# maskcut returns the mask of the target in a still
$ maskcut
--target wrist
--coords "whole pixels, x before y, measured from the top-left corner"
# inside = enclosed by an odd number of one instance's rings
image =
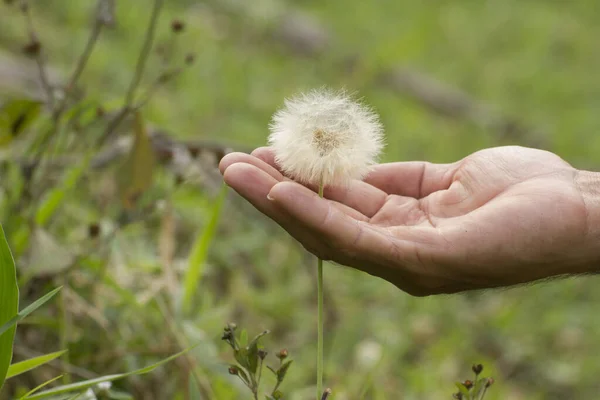
[[[586,237],[584,245],[584,258],[586,261],[583,266],[583,272],[600,272],[600,172],[595,172],[580,170],[579,169],[575,178],[575,183],[583,200],[586,210]]]

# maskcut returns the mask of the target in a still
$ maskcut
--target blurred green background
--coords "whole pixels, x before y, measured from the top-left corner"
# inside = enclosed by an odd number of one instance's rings
[[[600,53],[600,9],[596,1],[488,0],[484,1],[300,0],[174,0],[166,3],[159,22],[157,46],[172,54],[172,65],[182,65],[186,54],[194,53],[196,61],[176,78],[160,86],[142,112],[147,122],[177,140],[221,144],[241,151],[265,144],[270,117],[288,95],[324,85],[356,91],[379,112],[388,134],[384,160],[454,161],[485,147],[512,144],[541,147],[553,151],[578,168],[599,167]],[[91,172],[67,194],[58,213],[44,229],[26,224],[27,207],[20,216],[2,202],[2,222],[16,254],[25,304],[57,284],[66,284],[62,300],[45,308],[18,328],[15,359],[69,347],[69,358],[8,383],[8,393],[30,388],[68,368],[74,380],[141,367],[193,343],[201,343],[189,356],[149,375],[129,379],[114,385],[140,399],[186,399],[189,381],[197,379],[205,399],[249,399],[247,391],[226,370],[233,358],[219,338],[225,322],[233,321],[253,334],[270,329],[265,345],[272,353],[285,346],[296,360],[282,389],[290,399],[308,399],[313,395],[316,345],[316,302],[314,260],[281,230],[230,192],[194,296],[194,313],[172,317],[168,300],[180,297],[194,240],[210,224],[219,178],[213,161],[193,178],[177,179],[168,168],[158,168],[132,223],[118,225],[123,213],[115,189],[116,165]],[[598,277],[586,277],[517,288],[451,296],[414,298],[375,278],[334,265],[326,265],[326,384],[334,389],[335,399],[451,399],[455,381],[470,378],[470,364],[480,361],[497,382],[486,399],[593,399],[600,393],[600,333]],[[103,31],[80,81],[87,99],[109,109],[121,100],[134,71],[151,8],[151,2],[117,1],[116,26]],[[58,82],[70,73],[87,40],[95,4],[76,0],[31,1],[31,9],[46,59]],[[22,48],[27,43],[26,26],[18,8],[0,5],[0,100],[39,94],[35,62],[23,55]],[[149,87],[165,68],[158,50],[151,54],[142,88]],[[87,237],[90,223],[110,232],[99,239]],[[9,164],[20,147],[2,149],[2,161]],[[184,21],[185,27],[177,36],[170,31],[172,19]],[[2,178],[3,194],[12,190],[6,166]],[[60,179],[50,174],[50,187]],[[56,159],[65,155],[57,146]]]

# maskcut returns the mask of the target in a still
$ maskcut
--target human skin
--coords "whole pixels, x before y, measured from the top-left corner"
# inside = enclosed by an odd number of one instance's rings
[[[283,177],[275,162],[273,152],[268,148],[257,148],[252,154],[230,153],[222,159],[219,166],[226,183],[263,213],[273,219],[312,253],[324,259],[361,270],[390,282],[411,295],[422,296],[514,285],[552,277],[600,272],[600,174],[576,169],[553,153],[529,148],[510,146],[482,150],[452,164],[435,164],[424,162],[401,162],[376,165],[364,181],[352,181],[348,187],[327,187],[322,200],[313,190]]]

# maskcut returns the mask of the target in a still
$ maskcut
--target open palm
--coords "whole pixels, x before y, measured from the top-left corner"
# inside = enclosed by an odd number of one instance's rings
[[[586,207],[576,183],[577,170],[552,153],[519,147],[502,147],[479,151],[453,164],[434,164],[422,162],[404,162],[377,165],[364,181],[355,181],[345,188],[326,188],[323,200],[312,190],[285,178],[278,169],[270,148],[259,148],[251,154],[232,153],[222,159],[220,166],[226,182],[262,212],[272,218],[313,253],[325,259],[356,268],[389,281],[408,293],[419,296],[516,284],[552,276],[585,271],[585,249],[588,245]]]

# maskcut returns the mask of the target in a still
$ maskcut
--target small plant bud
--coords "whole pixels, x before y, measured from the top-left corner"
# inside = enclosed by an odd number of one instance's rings
[[[174,33],[179,33],[183,31],[185,27],[185,24],[180,20],[176,19],[171,22],[171,28]]]
[[[273,392],[272,396],[275,400],[279,400],[283,398],[283,393],[281,391],[277,390],[274,392]]]
[[[288,356],[288,351],[287,349],[283,349],[279,351],[279,353],[275,356],[281,360],[283,360],[287,358]]]
[[[37,40],[33,39],[27,44],[23,47],[23,51],[26,55],[31,56],[35,56],[39,54],[41,50],[41,43]]]
[[[105,116],[106,113],[103,107],[100,106],[96,108],[96,116],[97,118],[101,118]]]
[[[327,400],[332,393],[332,390],[328,388],[323,392],[321,399],[322,400]]]
[[[465,380],[463,383],[463,384],[467,389],[471,389],[473,386],[473,382],[470,380]]]
[[[488,388],[495,382],[493,378],[488,378],[486,385],[486,388]]]
[[[237,325],[234,323],[232,322],[228,324],[226,329],[228,329],[232,331],[235,331],[237,329]]]
[[[231,331],[226,329],[223,333],[221,339],[225,341],[231,341],[233,337],[233,335]]]
[[[483,370],[483,365],[481,364],[476,364],[472,366],[472,371],[477,375],[479,375]]]
[[[185,64],[189,66],[190,65],[192,65],[195,61],[195,54],[191,53],[188,53],[185,57]]]
[[[463,398],[462,393],[458,392],[453,394],[453,398],[457,400],[462,400]]]
[[[262,360],[264,360],[266,357],[268,353],[267,351],[263,349],[259,349],[258,352],[258,357]]]
[[[90,238],[95,238],[99,236],[101,229],[99,224],[97,223],[93,223],[88,226],[88,234]]]
[[[228,370],[231,375],[238,375],[239,373],[239,369],[235,366],[230,366]]]

